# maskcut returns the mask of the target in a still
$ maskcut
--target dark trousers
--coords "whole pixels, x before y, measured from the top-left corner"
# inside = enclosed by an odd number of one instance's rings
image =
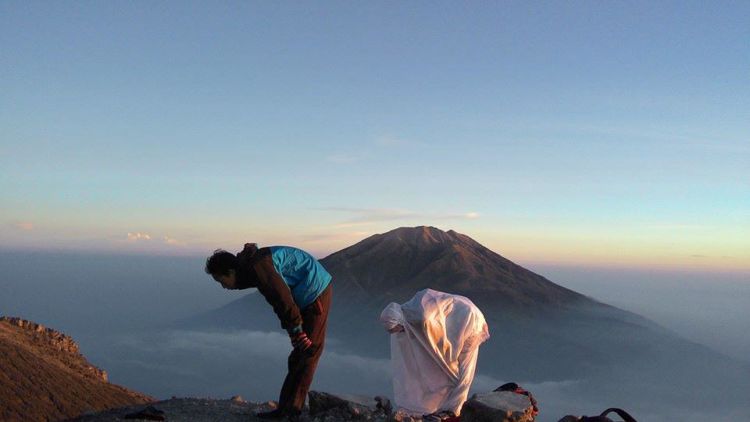
[[[332,288],[330,284],[314,302],[301,311],[303,321],[302,328],[312,343],[312,353],[304,352],[294,348],[288,359],[288,372],[280,393],[279,408],[284,410],[295,411],[301,410],[304,405],[319,360],[323,352],[328,316],[331,304]]]

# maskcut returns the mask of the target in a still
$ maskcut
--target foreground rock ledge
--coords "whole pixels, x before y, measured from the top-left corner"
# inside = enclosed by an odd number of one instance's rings
[[[327,422],[360,421],[385,422],[412,422],[422,420],[400,412],[393,412],[392,406],[388,399],[381,397],[372,398],[364,396],[341,395],[312,391],[309,394],[309,408],[301,415],[300,422]],[[164,412],[165,420],[170,422],[261,421],[254,416],[257,412],[270,410],[276,407],[276,402],[254,403],[245,401],[237,396],[227,400],[198,398],[177,398],[148,404]],[[509,392],[495,392],[475,395],[464,404],[461,421],[524,422],[533,422],[533,408],[527,397]],[[147,405],[140,405],[108,410],[103,412],[83,415],[71,420],[78,422],[107,422],[122,421],[125,415],[142,410]]]
[[[309,398],[309,408],[301,415],[300,422],[337,422],[341,421],[406,422],[415,421],[410,416],[399,413],[392,413],[389,400],[380,397],[372,398],[361,396],[340,395],[311,391]],[[275,402],[258,403],[246,402],[240,396],[225,400],[198,398],[176,398],[148,404],[163,412],[165,420],[170,422],[261,421],[253,415],[258,412],[271,410],[277,406]],[[83,415],[71,420],[78,422],[107,422],[122,421],[125,415],[143,410],[147,405],[132,406]]]
[[[462,422],[534,422],[533,407],[528,397],[511,392],[488,392],[490,393],[476,394],[467,401],[462,408],[461,417]]]
[[[173,399],[147,404],[164,412],[165,420],[171,422],[183,422],[194,421],[198,422],[219,421],[251,421],[257,419],[250,417],[256,412],[272,409],[272,405],[243,402],[238,400],[228,399],[224,400],[199,398],[171,398]],[[86,414],[70,420],[77,422],[95,422],[124,421],[125,415],[137,412],[144,409],[147,405],[139,405],[107,410],[102,412]]]

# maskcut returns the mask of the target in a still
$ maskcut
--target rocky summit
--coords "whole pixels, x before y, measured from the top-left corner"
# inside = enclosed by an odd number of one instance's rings
[[[106,372],[89,363],[81,354],[78,346],[72,338],[55,330],[20,318],[0,317],[0,398],[0,421],[39,421],[58,420],[76,416],[84,412],[153,401],[150,397],[107,382]]]
[[[173,422],[260,421],[254,414],[276,408],[277,402],[253,403],[247,402],[238,397],[229,399],[175,398],[146,405],[124,407],[80,416],[72,421],[79,422],[111,422],[129,419],[164,420]],[[394,411],[391,402],[386,398],[379,396],[370,398],[362,396],[336,395],[323,392],[311,391],[309,395],[309,405],[299,418],[299,422],[333,422],[356,421],[389,422],[418,422],[422,419],[399,411]],[[464,410],[470,417],[469,421],[526,422],[533,422],[532,405],[526,396],[505,392],[476,395],[466,403]]]

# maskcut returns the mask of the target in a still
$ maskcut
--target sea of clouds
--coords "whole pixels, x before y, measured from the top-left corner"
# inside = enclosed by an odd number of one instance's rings
[[[226,398],[239,394],[249,401],[276,400],[286,369],[286,359],[291,347],[286,334],[271,327],[266,331],[230,330],[179,330],[171,328],[173,322],[222,306],[240,297],[244,293],[224,291],[202,272],[203,260],[198,258],[148,257],[6,252],[0,252],[0,280],[4,294],[0,296],[0,314],[18,316],[39,322],[73,336],[89,360],[109,373],[111,381],[158,397],[187,396]],[[562,268],[541,268],[539,272],[556,282],[598,299],[646,316],[686,337],[738,358],[750,357],[750,343],[744,322],[750,320],[750,282],[742,275],[633,272]],[[650,402],[633,399],[627,390],[618,392],[617,397],[601,397],[589,380],[531,382],[497,379],[480,373],[475,377],[473,392],[489,391],[508,381],[518,382],[535,395],[541,406],[540,422],[554,422],[566,414],[595,414],[610,406],[624,407],[642,422],[669,420],[694,421],[725,421],[750,420],[750,404],[739,402],[735,408],[706,408],[705,412],[662,406],[657,396]],[[342,351],[347,339],[330,338],[315,379],[314,389],[336,393],[391,396],[391,369],[389,360],[364,357]],[[677,388],[697,388],[693,386],[673,386]],[[480,360],[493,358],[481,354]]]

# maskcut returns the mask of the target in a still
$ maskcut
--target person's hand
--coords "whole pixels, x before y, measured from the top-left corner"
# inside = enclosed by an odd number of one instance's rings
[[[398,324],[396,325],[387,331],[391,334],[399,333],[400,332],[404,332],[404,328],[402,325]]]
[[[312,341],[308,337],[304,331],[300,331],[295,333],[290,334],[290,338],[293,348],[303,351],[307,351],[312,345]]]

